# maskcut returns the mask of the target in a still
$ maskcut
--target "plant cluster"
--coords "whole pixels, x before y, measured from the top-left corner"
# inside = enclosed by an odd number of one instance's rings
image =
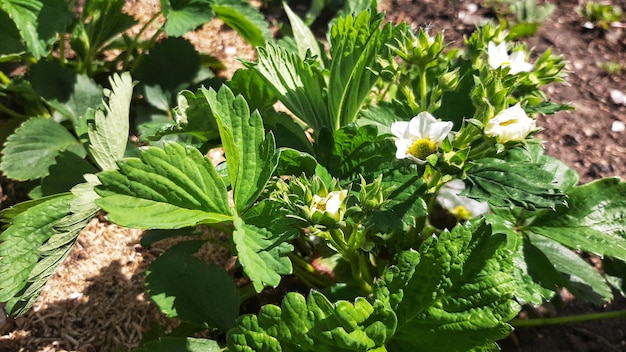
[[[608,30],[609,26],[614,22],[619,22],[622,20],[623,16],[622,10],[620,6],[602,2],[589,1],[583,6],[578,7],[577,10],[581,17],[588,22],[590,28],[598,27],[604,31]]]
[[[32,199],[1,212],[6,228],[0,236],[0,295],[11,314],[23,314],[32,304],[49,276],[68,254],[79,232],[99,212],[105,212],[109,222],[147,230],[143,244],[178,235],[186,239],[165,252],[151,264],[146,276],[147,294],[166,315],[184,320],[192,332],[212,328],[220,337],[214,340],[173,335],[146,342],[139,351],[163,350],[304,351],[438,351],[499,350],[495,341],[506,337],[522,304],[538,305],[554,297],[559,288],[566,288],[580,299],[601,304],[613,299],[612,287],[620,289],[626,253],[626,183],[614,177],[579,186],[577,173],[543,151],[534,117],[571,108],[548,101],[540,87],[564,80],[563,61],[549,51],[535,55],[522,44],[513,42],[503,27],[487,23],[465,39],[464,50],[449,48],[442,32],[433,36],[426,30],[385,22],[383,14],[367,9],[338,18],[328,31],[328,53],[301,19],[286,7],[294,36],[257,47],[257,57],[222,85],[178,91],[170,120],[140,130],[141,148],[128,148],[129,116],[134,86],[130,73],[114,74],[100,106],[71,121],[74,134],[51,127],[54,122],[42,116],[29,119],[6,141],[1,164],[5,172],[28,159],[33,166],[22,178],[41,182]],[[209,239],[231,250],[245,279],[239,283],[223,269],[193,256],[208,239],[198,234],[198,227],[216,228],[227,235],[224,240]],[[270,287],[280,286],[290,274],[303,286],[293,287],[280,303],[264,305],[257,314],[240,314],[240,304]],[[579,251],[601,255],[609,264],[602,275],[578,255]],[[216,146],[223,148],[226,161],[215,166],[205,155]]]
[[[503,20],[512,22],[510,29],[509,37],[513,39],[523,37],[535,35],[540,25],[550,17],[556,8],[554,4],[547,2],[538,5],[537,0],[492,0],[496,6],[498,14],[510,14],[502,16]]]
[[[112,73],[126,71],[141,81],[133,99],[141,108],[136,121],[144,121],[146,125],[167,118],[169,109],[175,104],[175,96],[179,90],[208,82],[216,75],[204,62],[210,62],[217,68],[220,64],[209,55],[198,53],[190,42],[182,37],[216,17],[235,30],[252,45],[262,45],[269,37],[269,30],[263,15],[247,1],[201,0],[190,2],[186,1],[162,0],[159,9],[134,33],[129,30],[139,22],[123,11],[125,0],[88,0],[84,2],[55,0],[2,0],[0,4],[0,25],[3,35],[0,44],[0,112],[11,118],[0,133],[0,143],[4,142],[9,135],[28,118],[35,116],[50,118],[66,125],[78,125],[88,109],[98,106],[102,96],[102,85]],[[13,173],[13,167],[5,164],[2,168],[6,175],[17,180],[35,179],[44,175],[54,159],[50,159],[35,178]],[[147,38],[155,22],[164,22]],[[137,96],[143,97],[144,102],[139,104]],[[55,130],[65,129],[58,126]]]

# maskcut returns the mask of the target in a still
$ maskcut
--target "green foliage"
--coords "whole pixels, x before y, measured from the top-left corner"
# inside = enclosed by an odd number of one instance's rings
[[[513,267],[506,239],[504,235],[492,235],[485,224],[476,228],[459,226],[451,232],[444,231],[438,238],[433,237],[422,245],[419,252],[411,251],[399,254],[396,266],[392,266],[379,281],[372,301],[359,297],[352,303],[340,300],[334,303],[317,291],[311,291],[307,299],[296,293],[289,293],[279,306],[265,305],[257,315],[246,315],[239,318],[235,329],[229,331],[227,338],[229,347],[237,351],[317,350],[324,351],[399,350],[434,350],[463,351],[475,348],[497,349],[492,341],[506,336],[512,328],[502,322],[513,317],[520,308],[511,300],[515,284],[510,273]]]
[[[229,331],[227,338],[230,350],[239,351],[275,351],[288,350],[311,351],[370,351],[383,346],[395,329],[396,319],[392,311],[380,302],[372,304],[362,297],[357,298],[353,304],[346,301],[339,301],[333,304],[322,294],[316,291],[311,291],[307,299],[298,293],[290,293],[284,298],[280,307],[269,305],[264,306],[258,315],[246,315],[239,318],[235,329]]]
[[[608,30],[609,26],[612,22],[618,22],[622,20],[623,16],[622,10],[620,6],[607,3],[592,1],[587,1],[584,6],[577,7],[576,10],[579,15],[585,20],[605,31]]]
[[[572,107],[546,99],[543,85],[563,81],[564,60],[549,52],[531,56],[524,45],[505,41],[517,34],[488,22],[465,40],[467,51],[450,48],[441,33],[432,36],[426,30],[385,23],[368,1],[346,2],[344,11],[360,10],[331,22],[329,55],[300,18],[286,8],[294,38],[270,43],[261,15],[245,1],[161,1],[166,24],[149,41],[120,35],[133,21],[119,12],[121,2],[87,1],[78,23],[70,28],[76,59],[64,58],[65,41],[59,47],[62,60],[44,56],[31,67],[31,80],[2,78],[0,104],[18,96],[27,108],[6,112],[24,124],[7,138],[0,168],[9,177],[36,181],[29,196],[38,198],[1,211],[6,228],[0,236],[0,297],[12,314],[24,314],[72,247],[78,233],[101,209],[114,224],[148,230],[141,244],[179,236],[183,241],[167,250],[151,264],[145,283],[152,300],[167,316],[180,318],[189,330],[148,339],[139,350],[221,350],[219,342],[181,336],[199,330],[226,337],[230,350],[433,351],[498,350],[495,341],[508,336],[520,303],[541,304],[563,286],[580,299],[603,304],[612,298],[611,286],[619,287],[626,256],[626,188],[620,179],[606,179],[580,186],[578,175],[558,159],[545,155],[536,136],[535,114],[552,114]],[[219,88],[189,90],[213,77],[191,44],[179,37],[217,15],[258,47],[258,57]],[[232,272],[206,263],[194,255],[207,242],[229,249],[236,261]],[[237,316],[253,295],[264,295],[268,286],[285,293],[282,304],[262,296],[260,313]],[[606,276],[597,273],[577,252],[594,254],[615,261]],[[110,88],[101,93],[99,76],[123,67],[140,79],[135,95],[130,73],[112,74]],[[25,50],[18,27],[8,30],[9,38],[0,48]],[[138,121],[141,147],[128,142],[131,121]],[[216,165],[206,155],[211,148],[222,147],[226,160]],[[98,61],[99,55],[113,47],[123,52],[111,62]],[[22,51],[0,57],[0,61],[22,60]],[[0,29],[14,21],[0,13]],[[174,37],[157,42],[164,30]],[[280,110],[274,103],[281,102],[289,111]]]
[[[497,348],[493,341],[507,336],[511,329],[505,322],[517,315],[519,307],[512,299],[516,283],[511,275],[513,267],[510,254],[511,240],[501,235],[492,235],[488,226],[481,224],[476,227],[459,225],[450,232],[444,230],[438,238],[431,238],[422,245],[418,254],[414,252],[401,253],[397,267],[392,267],[383,277],[378,295],[387,301],[397,314],[398,320],[397,330],[388,346],[394,350],[416,350],[430,351],[434,350],[463,351],[482,348],[487,349]]]

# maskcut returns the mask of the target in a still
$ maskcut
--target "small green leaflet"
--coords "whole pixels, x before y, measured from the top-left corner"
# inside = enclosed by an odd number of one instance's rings
[[[298,52],[301,59],[305,59],[308,50],[312,56],[317,57],[317,61],[323,66],[324,62],[324,54],[320,48],[320,45],[308,25],[303,22],[291,9],[285,2],[284,4],[284,8],[289,20],[293,37],[295,40],[298,48]]]
[[[253,46],[263,46],[267,40],[271,39],[271,34],[264,15],[254,7],[251,4],[248,0],[216,0],[212,7],[217,17],[223,21],[228,26],[233,29],[244,39]]]
[[[261,292],[266,284],[275,288],[281,282],[281,275],[286,275],[291,273],[292,269],[291,261],[286,255],[294,249],[289,243],[285,242],[286,238],[276,235],[266,229],[244,223],[242,219],[235,215],[234,218],[234,227],[233,238],[237,251],[238,259],[243,267],[245,272],[252,281],[257,292]]]
[[[233,190],[234,205],[237,212],[242,213],[249,208],[263,190],[278,164],[279,155],[276,151],[274,139],[272,134],[265,136],[262,118],[256,110],[251,114],[245,99],[241,96],[235,97],[230,89],[226,86],[222,86],[218,92],[211,90],[203,90],[211,110],[217,121],[227,161],[228,172]]]
[[[239,314],[239,296],[232,278],[221,268],[215,265],[210,265],[191,255],[200,248],[204,241],[188,241],[180,243],[188,249],[190,244],[197,243],[193,251],[181,250],[180,244],[172,248],[155,260],[150,266],[146,276],[146,284],[148,292],[161,311],[170,317],[174,317],[200,325],[204,323],[224,331],[234,327],[236,318]]]
[[[551,172],[544,170],[542,164],[518,161],[509,161],[493,158],[485,158],[474,161],[473,165],[467,172],[466,189],[460,194],[480,201],[487,201],[492,205],[498,207],[520,206],[530,210],[541,208],[553,208],[559,204],[563,204],[565,200],[564,194],[559,190],[554,182],[554,176]]]
[[[81,157],[86,155],[84,148],[76,138],[62,125],[50,119],[39,117],[34,117],[23,123],[13,134],[9,136],[2,152],[3,154],[0,169],[7,177],[20,181],[39,179],[49,174],[49,166],[53,165],[59,152],[67,150]]]
[[[132,97],[133,83],[130,74],[126,72],[121,75],[115,74],[109,79],[113,90],[105,90],[105,97],[108,98],[108,102],[104,102],[104,111],[100,110],[95,111],[93,124],[90,125],[88,133],[89,137],[89,152],[99,166],[104,170],[113,170],[117,168],[116,161],[123,158],[128,139],[129,131],[129,115],[130,101]]]
[[[169,36],[181,36],[190,31],[195,29],[205,23],[209,22],[215,15],[212,8],[213,0],[161,0],[160,2],[163,13],[166,18],[164,29]]]
[[[322,294],[316,291],[311,291],[307,299],[299,293],[290,292],[285,296],[280,307],[273,305],[265,305],[257,315],[244,315],[238,319],[237,328],[230,330],[227,335],[228,347],[235,351],[316,351],[320,352],[361,351],[384,350],[384,344],[394,332],[396,321],[394,312],[378,301],[372,304],[362,297],[358,297],[353,304],[347,301],[339,301],[333,304]]]
[[[181,228],[198,224],[231,221],[231,216],[226,187],[210,161],[195,148],[167,142],[162,148],[152,147],[141,151],[140,158],[126,158],[118,162],[119,170],[112,170],[100,173],[98,177],[103,184],[95,189],[103,197],[95,202],[108,213],[108,217],[114,222],[122,226],[146,229],[158,228],[165,229]]]
[[[399,351],[466,351],[476,348],[497,350],[494,341],[506,337],[512,328],[506,323],[518,313],[520,307],[511,299],[516,285],[511,274],[513,269],[508,241],[505,235],[492,235],[489,227],[483,224],[474,227],[468,224],[458,225],[450,232],[445,230],[437,237],[431,237],[420,247],[419,254],[411,251],[402,253],[397,261],[398,265],[387,271],[376,287],[375,297],[386,302],[397,313],[398,323],[396,332],[387,345],[388,350]]]

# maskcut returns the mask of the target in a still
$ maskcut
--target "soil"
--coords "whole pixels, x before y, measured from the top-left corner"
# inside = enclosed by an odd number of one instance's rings
[[[0,314],[0,351],[110,351],[116,348],[123,352],[138,346],[143,335],[158,323],[166,330],[172,330],[178,323],[161,315],[144,294],[143,275],[148,264],[163,250],[158,247],[147,249],[140,245],[141,231],[124,229],[107,223],[101,219],[95,219],[80,235],[76,245],[65,262],[48,282],[44,291],[29,314],[3,324]],[[611,89],[626,92],[626,29],[623,23],[611,27],[606,31],[584,29],[583,20],[574,9],[580,3],[570,0],[552,0],[557,10],[540,26],[536,35],[523,39],[538,54],[549,48],[566,59],[569,85],[553,85],[546,88],[546,94],[554,102],[572,104],[576,110],[538,118],[547,153],[561,159],[580,174],[582,184],[599,178],[615,176],[626,179],[626,132],[612,127],[626,122],[626,105],[615,103],[610,96]],[[597,322],[538,328],[519,328],[501,344],[503,351],[626,351],[626,325],[623,320],[605,320]],[[387,12],[387,19],[395,22],[406,21],[417,26],[429,26],[433,32],[445,31],[446,39],[462,45],[463,36],[470,34],[477,22],[495,14],[487,5],[497,1],[481,1],[483,5],[464,0],[382,0],[379,7]],[[189,37],[199,50],[217,56],[227,68],[221,75],[228,77],[241,66],[236,57],[254,59],[254,50],[217,19]],[[521,316],[536,317],[563,316],[592,312],[626,309],[626,299],[618,298],[610,305],[600,307],[574,302],[563,292],[556,301],[539,308],[525,308]],[[25,187],[0,177],[0,206],[4,208],[22,200]],[[149,0],[136,1],[128,0],[126,9],[144,22],[155,11],[159,1]],[[228,265],[228,254],[209,250],[209,256],[222,265]],[[608,73],[601,65],[615,62],[622,67],[621,72]],[[613,4],[626,9],[626,0],[613,0]],[[274,12],[267,17],[274,22],[278,15]]]

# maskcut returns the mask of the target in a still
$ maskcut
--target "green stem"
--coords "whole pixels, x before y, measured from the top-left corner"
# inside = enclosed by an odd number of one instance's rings
[[[302,281],[311,288],[322,289],[327,288],[335,282],[329,278],[321,276],[320,274],[313,266],[297,255],[293,253],[289,253],[288,255],[291,260],[293,264],[294,275]]]
[[[540,326],[557,325],[574,323],[608,319],[626,319],[626,310],[597,313],[591,313],[572,316],[564,317],[548,318],[526,319],[513,319],[508,323],[515,327],[529,327]]]
[[[6,113],[6,114],[11,116],[12,117],[21,119],[25,119],[29,118],[25,115],[20,114],[8,108],[1,104],[0,105],[0,112]]]
[[[9,84],[12,82],[4,73],[5,72],[0,71],[0,81],[3,83],[8,85]]]
[[[425,67],[420,69],[420,108],[422,111],[426,111],[427,107],[427,80],[426,71]]]
[[[162,13],[161,10],[154,15],[145,23],[137,34],[134,38],[129,47],[126,51],[126,56],[125,61],[123,65],[124,70],[126,69],[131,56],[134,52],[137,47],[140,40],[142,36],[149,27]],[[150,40],[152,42],[161,32],[160,28]],[[134,71],[136,65],[134,64],[130,71]],[[143,51],[140,56],[144,55]]]
[[[133,73],[144,59],[148,50],[144,49],[135,60],[131,68],[130,67],[130,72]],[[150,48],[154,46],[154,44],[158,38],[158,36],[164,31],[160,27],[150,39],[147,47]]]
[[[356,251],[351,251],[344,254],[349,261],[351,268],[351,273],[353,278],[356,282],[359,288],[368,293],[371,293],[373,290],[370,284],[363,276],[369,276],[369,271],[361,255]]]

